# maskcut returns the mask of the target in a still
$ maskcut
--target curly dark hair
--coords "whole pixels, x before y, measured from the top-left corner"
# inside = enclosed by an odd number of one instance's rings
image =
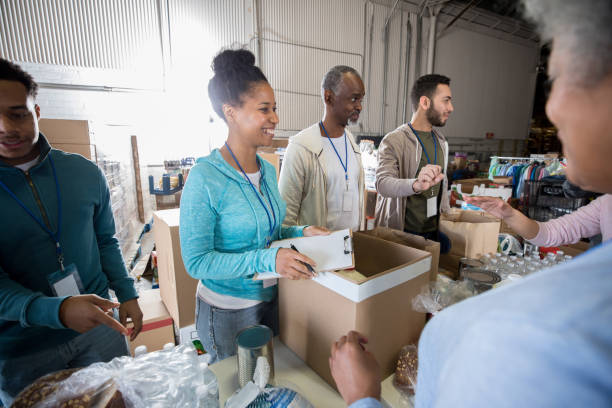
[[[0,58],[0,80],[16,81],[22,83],[25,87],[28,95],[33,96],[31,97],[36,98],[38,90],[38,85],[35,81],[31,75],[26,72],[18,65],[11,62],[3,58]]]
[[[242,106],[241,96],[249,92],[254,84],[261,81],[268,82],[262,71],[255,64],[255,56],[249,51],[245,49],[225,49],[218,53],[213,60],[212,65],[214,76],[209,82],[208,87],[209,98],[216,113],[225,121],[225,118],[222,107],[225,103],[236,106]]]

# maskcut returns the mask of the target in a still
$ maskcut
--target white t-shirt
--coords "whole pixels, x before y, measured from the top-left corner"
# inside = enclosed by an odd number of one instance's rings
[[[350,228],[355,231],[360,229],[359,186],[360,165],[348,137],[341,136],[337,138],[323,138],[323,151],[321,155],[322,161],[325,167],[326,181],[326,197],[328,216],[327,214],[326,226],[331,230]],[[348,155],[348,188],[345,176],[345,171],[338,156],[342,159],[342,163],[346,164]],[[332,146],[332,142],[336,150]]]
[[[217,293],[207,287],[199,280],[197,290],[197,296],[203,301],[210,305],[219,308],[236,310],[249,308],[262,302],[260,300],[246,299]],[[256,189],[259,190],[260,186],[261,173],[259,171],[255,173],[247,173],[247,176]]]
[[[20,169],[25,172],[27,171],[34,166],[39,162],[40,156],[38,156],[38,157],[32,160],[25,163],[14,165],[14,167],[16,167]]]

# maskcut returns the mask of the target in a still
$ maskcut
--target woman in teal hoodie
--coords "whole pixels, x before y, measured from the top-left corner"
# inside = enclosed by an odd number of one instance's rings
[[[226,143],[206,157],[200,158],[191,170],[181,198],[180,235],[183,260],[189,274],[199,280],[196,307],[196,329],[205,348],[211,355],[213,361],[220,360],[235,354],[234,337],[240,329],[256,324],[265,324],[277,332],[278,320],[277,286],[275,281],[252,280],[254,273],[275,272],[290,279],[308,279],[312,277],[303,262],[315,265],[310,258],[288,249],[268,248],[272,241],[291,237],[327,234],[327,229],[316,227],[282,227],[286,205],[279,195],[274,167],[256,155],[257,147],[271,145],[278,119],[273,91],[260,69],[254,65],[254,55],[246,50],[225,50],[218,54],[213,61],[214,76],[208,85],[209,96],[216,113],[227,123],[229,131]]]

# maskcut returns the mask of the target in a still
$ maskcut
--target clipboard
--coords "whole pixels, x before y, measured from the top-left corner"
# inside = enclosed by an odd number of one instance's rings
[[[303,254],[314,260],[317,264],[314,268],[317,273],[354,268],[355,266],[352,231],[349,229],[335,231],[328,235],[322,236],[303,237],[286,239],[272,242],[270,248],[289,248],[293,245]],[[261,280],[279,278],[282,276],[274,272],[255,273],[253,280]]]

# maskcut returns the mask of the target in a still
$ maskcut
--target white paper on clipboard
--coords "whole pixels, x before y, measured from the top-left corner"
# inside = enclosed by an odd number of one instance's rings
[[[292,244],[297,248],[299,252],[314,260],[316,263],[315,272],[324,272],[352,268],[354,267],[354,258],[352,242],[352,233],[350,229],[343,229],[345,230],[334,231],[330,235],[320,236],[292,238],[272,242],[271,248],[289,248]],[[266,272],[256,274],[253,279],[257,280],[277,278],[281,276],[274,272]]]

